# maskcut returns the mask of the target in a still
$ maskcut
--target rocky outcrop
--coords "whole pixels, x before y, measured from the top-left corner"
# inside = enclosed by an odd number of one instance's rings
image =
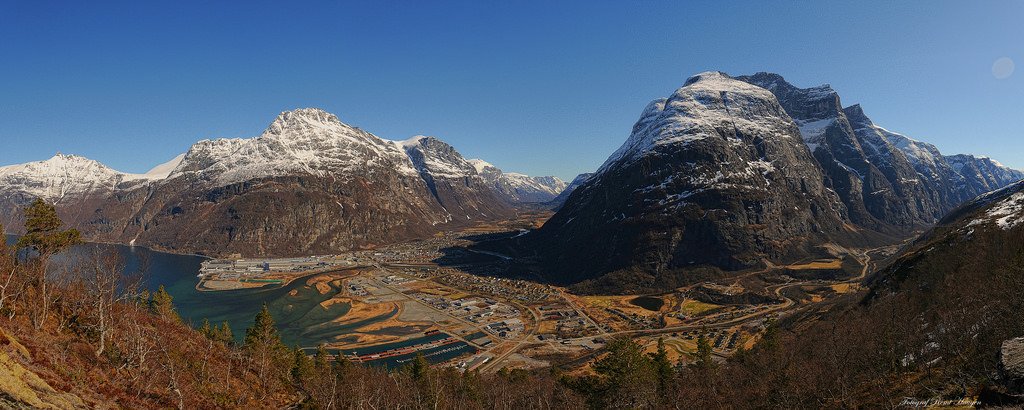
[[[1024,393],[1024,337],[1003,341],[1000,352],[1000,375],[1007,387],[1019,393]]]
[[[802,89],[794,86],[777,74],[760,73],[737,78],[772,91],[791,117],[800,125],[801,133],[827,177],[826,181],[841,197],[855,224],[884,232],[899,233],[930,225],[963,202],[989,191],[1003,187],[1024,177],[1021,172],[1003,166],[992,160],[966,155],[943,156],[936,147],[887,130],[873,123],[865,114],[860,104],[843,108],[838,94],[828,85]]]

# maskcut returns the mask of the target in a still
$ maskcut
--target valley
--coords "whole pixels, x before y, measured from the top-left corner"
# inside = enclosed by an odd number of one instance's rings
[[[441,233],[431,238],[336,255],[282,260],[251,258],[233,262],[237,271],[210,271],[227,265],[228,260],[206,260],[193,289],[171,287],[177,301],[197,291],[212,300],[250,299],[249,312],[265,302],[279,318],[283,341],[313,351],[319,345],[354,362],[390,368],[403,367],[419,352],[430,362],[465,370],[495,371],[505,368],[533,369],[554,366],[584,373],[611,338],[628,336],[651,348],[659,338],[667,344],[672,360],[689,360],[700,337],[708,337],[719,361],[742,349],[749,349],[770,324],[799,311],[832,303],[838,298],[861,289],[866,275],[900,246],[853,250],[829,245],[830,259],[805,260],[788,265],[746,270],[656,294],[640,295],[577,295],[564,287],[530,280],[531,261],[494,252],[471,252],[478,243],[531,234],[551,213],[541,212],[499,223],[482,224],[464,230]],[[180,303],[182,315],[197,323],[208,313]],[[244,329],[247,318],[231,326]]]

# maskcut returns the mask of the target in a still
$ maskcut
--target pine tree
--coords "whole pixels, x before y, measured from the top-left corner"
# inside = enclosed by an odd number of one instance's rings
[[[313,361],[316,368],[321,370],[329,368],[330,362],[330,355],[326,349],[325,345],[321,344],[317,346],[317,350],[314,356]],[[341,357],[339,354],[339,358]]]
[[[414,380],[419,381],[425,380],[430,370],[430,365],[421,352],[417,352],[409,368],[410,374]]]
[[[208,319],[204,318],[201,325],[198,330],[201,334],[209,339],[213,340],[215,335],[210,323]]]
[[[601,393],[595,397],[596,402],[590,404],[598,407],[610,407],[641,408],[652,407],[657,401],[657,375],[651,359],[648,355],[644,354],[641,346],[627,337],[611,339],[606,347],[610,354],[594,363],[593,369],[600,375],[603,382],[598,388]]]
[[[255,369],[262,386],[261,395],[274,390],[282,381],[286,381],[288,374],[288,362],[290,358],[288,354],[288,348],[282,343],[268,307],[265,303],[255,318],[253,325],[245,331],[244,347],[252,365]]]
[[[58,216],[54,207],[48,204],[41,199],[36,199],[24,210],[26,234],[18,239],[17,245],[19,249],[28,248],[36,252],[40,257],[44,258],[59,252],[81,241],[80,233],[77,229],[60,230],[63,223]]]
[[[279,335],[272,316],[267,305],[265,303],[256,315],[253,326],[247,329],[244,341],[244,344],[248,346],[262,344],[272,345],[281,343]]]
[[[668,357],[668,355],[663,338],[657,339],[657,351],[650,355],[658,378],[659,391],[663,397],[670,387],[675,373],[671,362]]]
[[[293,351],[293,364],[291,372],[293,380],[297,383],[301,383],[312,375],[314,371],[314,361],[298,346],[296,346]]]
[[[215,340],[216,340],[229,345],[234,343],[234,337],[231,329],[227,321],[224,321],[215,331]]]
[[[713,353],[711,342],[709,338],[705,334],[701,334],[698,340],[694,363],[690,367],[699,371],[708,372],[714,369],[717,365],[714,361],[712,353]]]
[[[52,290],[48,288],[47,272],[49,257],[64,250],[73,245],[81,242],[79,231],[74,229],[60,230],[63,223],[58,216],[54,207],[37,198],[24,211],[26,232],[18,241],[16,245],[18,249],[27,249],[35,252],[35,257],[38,264],[29,271],[33,273],[27,283],[37,291],[38,310],[32,310],[32,321],[35,328],[40,329],[48,318]]]
[[[173,307],[173,298],[165,289],[163,285],[160,285],[157,291],[153,293],[151,304],[151,308],[154,313],[160,316],[175,321],[181,320],[180,319]]]

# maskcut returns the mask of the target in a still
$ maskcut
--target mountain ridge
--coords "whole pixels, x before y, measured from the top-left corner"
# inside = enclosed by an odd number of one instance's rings
[[[252,138],[222,138],[197,141],[188,151],[144,174],[125,174],[83,157],[57,157],[56,161],[73,160],[85,165],[73,166],[79,173],[65,172],[68,166],[48,165],[48,172],[24,171],[35,163],[0,166],[0,222],[9,227],[21,226],[21,209],[36,196],[57,204],[62,217],[92,240],[146,245],[166,250],[216,254],[236,252],[265,255],[295,255],[330,252],[426,236],[438,231],[486,220],[504,219],[516,214],[515,205],[500,198],[453,147],[433,137],[415,137],[404,142],[384,139],[343,122],[336,116],[319,109],[310,108],[281,112],[260,135]],[[446,160],[460,168],[455,172],[444,168]]]

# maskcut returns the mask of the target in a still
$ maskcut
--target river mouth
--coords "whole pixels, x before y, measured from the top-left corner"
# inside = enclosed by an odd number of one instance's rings
[[[237,344],[242,342],[247,328],[251,327],[258,311],[265,305],[273,317],[283,342],[290,347],[300,347],[310,352],[323,344],[333,353],[347,355],[366,365],[393,368],[405,366],[420,352],[432,363],[439,363],[477,352],[478,348],[452,335],[451,330],[436,330],[436,323],[418,316],[423,313],[410,308],[401,293],[385,294],[375,293],[362,297],[353,296],[347,287],[358,277],[362,285],[373,283],[365,279],[378,274],[362,266],[307,274],[283,284],[267,284],[261,287],[213,291],[197,290],[200,279],[197,275],[206,257],[166,253],[145,248],[114,244],[84,243],[73,247],[51,259],[52,265],[73,269],[76,265],[98,253],[116,252],[124,259],[126,275],[146,267],[142,286],[153,292],[161,286],[173,297],[173,307],[185,323],[197,328],[205,319],[215,326],[227,321]],[[13,244],[17,238],[7,235],[6,242]]]
[[[660,311],[664,304],[664,300],[660,298],[651,296],[641,296],[630,300],[629,303],[635,306],[641,307],[646,310],[655,312]]]

